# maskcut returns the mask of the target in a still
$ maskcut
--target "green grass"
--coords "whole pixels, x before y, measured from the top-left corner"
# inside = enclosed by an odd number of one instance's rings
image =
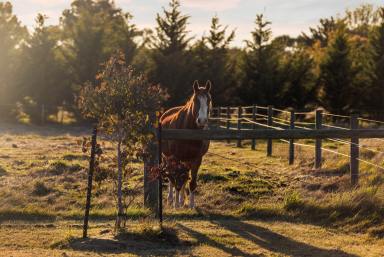
[[[361,162],[361,171],[363,176],[357,189],[350,186],[348,158],[339,157],[325,152],[322,170],[313,170],[313,148],[296,147],[295,165],[287,166],[287,144],[274,140],[273,157],[266,158],[266,142],[258,139],[256,151],[250,150],[250,141],[243,141],[243,148],[235,148],[234,143],[212,142],[209,153],[205,157],[199,173],[196,201],[197,210],[178,210],[165,206],[165,217],[180,219],[203,219],[207,217],[230,218],[261,218],[303,221],[314,223],[321,223],[326,226],[347,226],[356,231],[369,231],[384,224],[383,217],[384,177],[374,168]],[[0,217],[1,221],[24,220],[81,219],[84,211],[88,161],[88,156],[82,152],[77,142],[84,134],[71,135],[69,132],[61,133],[50,127],[42,136],[42,128],[31,128],[33,132],[27,131],[23,134],[0,134],[0,151],[5,154],[0,155]],[[93,191],[91,215],[93,219],[109,220],[114,219],[116,207],[114,180],[116,170],[112,158],[116,152],[109,142],[101,142],[108,157],[103,159],[101,165],[103,173],[96,173]],[[132,164],[132,170],[124,181],[124,186],[133,198],[132,204],[127,215],[134,220],[148,217],[149,211],[142,208],[143,191],[142,176],[142,163],[136,162]],[[380,165],[384,162],[382,156],[365,152],[363,156]],[[349,153],[349,146],[341,146],[333,142],[323,142],[326,147],[338,147],[337,151]],[[374,141],[362,141],[373,149],[381,146]],[[131,189],[139,183],[137,190]],[[12,143],[21,147],[14,148]],[[31,149],[25,152],[24,148]]]

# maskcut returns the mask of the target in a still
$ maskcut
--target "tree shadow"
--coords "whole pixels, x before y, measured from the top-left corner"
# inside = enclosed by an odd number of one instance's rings
[[[233,220],[229,223],[224,220],[217,220],[213,222],[213,223],[226,229],[234,233],[247,240],[252,242],[265,249],[278,254],[282,254],[290,256],[298,257],[307,256],[329,256],[350,257],[354,257],[358,255],[356,255],[347,253],[341,250],[332,250],[321,248],[297,241],[272,231],[266,228],[258,226],[253,224],[245,223],[239,220]]]
[[[8,123],[4,124],[0,124],[0,135],[4,134],[16,136],[31,134],[39,136],[51,136],[55,137],[60,136],[82,136],[86,135],[91,134],[91,127],[84,125],[77,125],[79,126],[71,125],[60,125],[52,124],[44,126],[31,125]]]
[[[0,210],[0,224],[11,221],[12,222],[20,221],[35,222],[54,222],[56,219],[55,215],[50,214],[41,212],[42,213],[36,212],[38,213],[30,213],[21,211],[7,210]]]
[[[311,174],[312,175],[316,177],[340,177],[346,174],[350,171],[350,164],[348,163],[346,163],[339,167],[326,169],[322,168],[323,169],[313,171]]]
[[[132,254],[140,256],[175,256],[180,254],[189,255],[193,245],[193,243],[189,241],[179,239],[176,233],[175,234],[162,236],[154,235],[150,236],[141,234],[136,232],[124,232],[123,234],[119,234],[115,236],[110,236],[99,238],[94,237],[90,238],[73,238],[59,242],[54,245],[55,248],[66,249],[70,249],[76,251],[89,252],[123,254]],[[106,233],[111,233],[111,230]]]
[[[230,247],[211,239],[206,235],[187,227],[179,223],[176,225],[186,233],[198,240],[199,245],[200,244],[205,244],[210,246],[221,250],[233,256],[256,256],[253,254],[249,254],[243,251],[237,247]]]

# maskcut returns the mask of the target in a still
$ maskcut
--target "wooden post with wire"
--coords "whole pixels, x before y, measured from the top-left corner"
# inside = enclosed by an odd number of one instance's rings
[[[158,179],[158,210],[157,214],[159,221],[160,226],[162,226],[163,218],[163,205],[162,188],[163,184],[162,179],[162,175],[160,171]],[[160,120],[161,115],[158,112],[157,123],[157,135],[158,161],[158,166],[160,167],[162,163],[162,126]]]
[[[148,153],[144,158],[144,206],[149,209],[153,212],[157,212],[158,206],[158,185],[157,180],[153,180],[153,176],[150,170],[158,164],[158,151],[157,147],[158,147],[156,140],[150,140],[149,144],[148,144],[146,149]],[[157,136],[158,116],[157,112],[150,115],[149,129],[152,131],[154,139]]]
[[[237,124],[237,130],[240,131],[242,127],[242,122],[241,124],[242,118],[242,107],[238,107]],[[241,147],[242,146],[242,142],[241,139],[238,139],[237,142],[237,147]]]
[[[218,127],[222,126],[222,121],[221,119],[224,113],[223,111],[223,107],[217,107],[218,113],[217,111],[217,116],[215,116],[217,119],[216,123],[218,126]]]
[[[268,106],[268,111],[267,115],[268,115],[267,125],[269,126],[273,126],[273,106],[271,105]],[[268,157],[272,156],[272,139],[268,138],[270,139],[267,139],[267,155]]]
[[[45,119],[46,113],[45,106],[43,103],[41,106],[41,124],[44,125],[45,123],[46,117]]]
[[[253,105],[252,110],[252,119],[255,123],[256,122],[257,110],[257,105]],[[251,144],[251,149],[254,150],[256,149],[256,139],[252,139]],[[256,124],[252,124],[252,129],[256,129]]]
[[[351,184],[354,185],[354,186],[358,184],[359,176],[359,159],[358,161],[359,155],[359,138],[357,137],[353,137],[351,138],[350,151],[350,164]],[[358,114],[354,113],[352,113],[350,119],[350,129],[353,130],[358,129],[359,126],[358,121]]]
[[[292,165],[294,162],[294,139],[290,139],[289,142],[289,165]],[[295,113],[296,112],[292,111],[290,113],[290,129],[294,129],[295,127]]]
[[[89,215],[91,204],[92,187],[93,175],[95,163],[95,153],[97,137],[97,129],[96,125],[93,129],[91,143],[91,150],[89,166],[88,175],[87,188],[86,203],[84,216],[83,231],[83,238],[87,238]]]
[[[226,108],[226,119],[227,117],[226,126],[227,130],[230,130],[230,119],[231,117],[230,112],[230,108],[228,105]],[[228,145],[230,142],[229,138],[227,141]]]
[[[320,169],[322,165],[322,139],[317,138],[315,141],[315,169]],[[316,110],[315,119],[315,129],[318,130],[322,129],[322,110]]]

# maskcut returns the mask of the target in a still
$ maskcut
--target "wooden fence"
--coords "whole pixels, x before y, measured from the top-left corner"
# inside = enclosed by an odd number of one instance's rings
[[[359,162],[361,161],[384,170],[383,167],[359,158],[359,149],[363,147],[359,143],[359,138],[373,138],[384,141],[384,129],[378,128],[359,128],[359,122],[373,122],[384,126],[384,122],[358,117],[357,113],[349,116],[325,113],[320,110],[309,112],[299,112],[280,110],[270,106],[266,107],[253,105],[246,107],[215,107],[211,119],[217,126],[207,130],[169,129],[162,129],[158,121],[159,114],[150,117],[152,124],[156,124],[156,139],[148,147],[149,156],[145,159],[144,170],[144,202],[145,206],[155,211],[161,225],[162,221],[162,179],[160,174],[158,181],[151,179],[150,168],[161,164],[161,140],[228,140],[236,140],[236,147],[242,147],[242,140],[251,140],[251,150],[257,149],[257,139],[267,139],[267,156],[272,156],[273,139],[279,139],[289,144],[288,159],[289,164],[293,164],[295,156],[294,145],[309,146],[304,144],[294,143],[298,139],[315,139],[314,153],[315,159],[315,168],[321,168],[322,160],[322,151],[327,151],[342,155],[350,158],[351,184],[357,185],[359,177]],[[88,221],[91,199],[92,179],[93,175],[97,128],[93,129],[90,165],[88,176],[87,196],[83,229],[83,238],[87,237]],[[321,147],[323,139],[350,144],[350,155],[343,154]],[[332,125],[324,123],[324,115],[349,120],[349,128]],[[300,115],[307,115],[313,113],[315,121],[311,122],[296,119]],[[280,117],[274,117],[275,112],[285,113],[286,119]],[[304,127],[311,124],[315,128]],[[341,139],[350,139],[350,141],[345,141]],[[237,125],[232,129],[232,124]]]
[[[314,147],[314,164],[315,168],[320,169],[322,164],[322,152],[325,151],[345,156],[350,158],[350,167],[351,185],[357,185],[359,177],[359,161],[375,166],[384,170],[384,168],[368,161],[359,158],[359,150],[362,146],[358,143],[360,138],[373,138],[384,141],[384,129],[378,128],[359,128],[359,121],[370,122],[375,122],[384,125],[384,122],[372,120],[364,118],[359,118],[357,114],[352,114],[349,116],[327,113],[318,110],[310,112],[296,112],[277,109],[270,106],[258,106],[257,105],[244,107],[218,107],[214,108],[210,120],[217,125],[212,127],[208,130],[168,129],[161,129],[161,124],[157,124],[156,134],[157,140],[153,142],[151,156],[152,164],[161,162],[161,140],[225,140],[228,142],[235,139],[237,147],[242,147],[242,140],[251,140],[251,149],[256,149],[257,145],[257,140],[262,139],[267,140],[267,156],[271,156],[273,151],[273,139],[278,139],[289,144],[288,157],[288,163],[293,165],[295,157],[294,145]],[[162,223],[162,182],[161,175],[156,184],[144,188],[145,194],[145,206],[157,211],[157,216]],[[350,155],[344,154],[322,147],[322,144],[324,139],[346,144],[350,145]],[[348,128],[328,124],[324,122],[324,116],[342,119],[349,119],[349,124]],[[315,139],[315,145],[312,146],[294,142],[299,139]],[[309,122],[302,118],[298,120],[298,116],[312,115],[315,122]],[[287,119],[284,119],[280,116],[275,117],[275,113],[284,113]],[[147,172],[145,172],[144,178],[146,181]],[[350,139],[348,141],[341,139]]]
[[[345,156],[350,157],[350,168],[351,182],[354,186],[358,183],[359,171],[359,151],[360,147],[359,142],[359,138],[384,138],[384,129],[376,128],[359,128],[358,124],[360,119],[356,113],[349,116],[335,114],[325,113],[321,110],[317,110],[312,112],[300,113],[273,108],[272,106],[254,106],[244,107],[218,107],[214,108],[211,119],[217,126],[208,130],[164,129],[161,134],[162,140],[228,140],[236,140],[236,147],[242,147],[242,140],[251,139],[251,149],[256,149],[256,143],[257,139],[267,139],[267,147],[266,152],[267,156],[271,156],[273,151],[273,139],[279,139],[289,144],[288,157],[288,164],[293,165],[295,157],[295,145],[304,145],[295,143],[296,139],[315,139],[314,152],[314,167],[320,170],[323,160],[323,151],[330,151],[329,149],[325,149],[322,145],[324,139],[347,143],[350,145],[350,154]],[[330,125],[323,122],[325,115],[349,120],[349,128]],[[296,119],[297,114],[301,115],[313,113],[315,121],[313,123],[300,121]],[[286,113],[290,120],[284,120],[273,115],[277,112]],[[312,124],[314,128],[303,127],[302,124]],[[259,122],[260,118],[264,120],[266,124]],[[349,141],[344,141],[340,139],[349,139]],[[265,114],[260,114],[263,110]],[[371,162],[363,161],[369,164]],[[376,122],[381,122],[379,121],[370,120]]]

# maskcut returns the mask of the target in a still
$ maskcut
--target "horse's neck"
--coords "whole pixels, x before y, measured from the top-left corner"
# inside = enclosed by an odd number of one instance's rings
[[[196,119],[193,114],[193,105],[190,99],[181,109],[180,108],[179,115],[180,123],[179,123],[182,128],[189,129],[196,129],[197,127],[195,119]]]

